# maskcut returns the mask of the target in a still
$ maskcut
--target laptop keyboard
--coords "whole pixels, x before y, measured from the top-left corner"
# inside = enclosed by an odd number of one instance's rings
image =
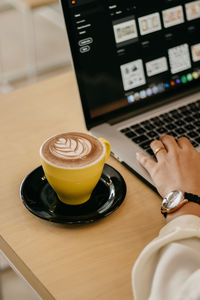
[[[127,137],[137,144],[148,153],[152,156],[154,155],[150,147],[150,143],[155,139],[159,139],[159,135],[164,134],[168,134],[174,136],[176,139],[182,136],[184,136],[188,138],[194,147],[198,147],[200,144],[200,99],[194,102],[183,106],[147,120],[119,130]]]

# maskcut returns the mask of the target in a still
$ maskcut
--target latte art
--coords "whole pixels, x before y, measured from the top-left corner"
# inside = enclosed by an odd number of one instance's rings
[[[65,137],[60,137],[51,145],[50,146],[50,150],[53,155],[60,157],[64,159],[79,159],[89,154],[92,148],[92,146],[90,142],[86,139],[82,137],[76,137],[78,138],[73,137],[63,138]]]
[[[46,161],[54,166],[64,168],[78,168],[88,166],[93,163],[102,158],[105,153],[105,149],[103,143],[96,138],[90,135],[84,133],[74,132],[70,132],[68,133],[63,133],[48,139],[41,147],[41,155]]]

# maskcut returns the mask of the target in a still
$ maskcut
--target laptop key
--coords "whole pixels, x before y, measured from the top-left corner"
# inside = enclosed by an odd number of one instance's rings
[[[146,133],[148,136],[152,138],[157,137],[157,133],[155,131],[151,131]]]
[[[164,122],[160,120],[156,121],[153,123],[156,127],[160,127],[164,125]]]
[[[199,146],[198,145],[198,143],[194,141],[191,141],[191,144],[195,147]]]
[[[163,123],[169,123],[173,122],[173,119],[172,118],[168,116],[164,116],[162,120],[165,122]]]
[[[199,120],[200,118],[200,113],[196,113],[192,116],[196,119]]]
[[[166,127],[168,130],[172,130],[176,128],[177,127],[173,124],[167,124]]]
[[[191,111],[187,109],[187,110],[182,111],[183,116],[187,116],[191,114]]]
[[[195,109],[195,112],[198,106],[198,100],[197,102],[193,102],[189,104],[188,105],[189,108],[191,109]]]
[[[177,112],[177,113],[172,115],[172,118],[175,120],[181,119],[182,118],[182,114],[181,114]],[[171,112],[170,111],[170,113],[171,113]]]
[[[148,120],[141,122],[140,125],[145,126],[150,124],[150,121]]]
[[[128,132],[125,133],[125,134],[128,138],[132,138],[137,136],[134,132],[130,131]]]
[[[146,152],[152,156],[155,157],[153,152],[152,149],[147,149]]]
[[[139,136],[138,136],[132,139],[132,141],[136,143],[137,144],[139,144],[143,142],[148,140],[148,139],[145,135],[141,135]]]
[[[151,130],[155,128],[155,126],[151,123],[148,124],[144,126],[145,129],[150,131]]]
[[[186,123],[182,120],[179,120],[174,123],[175,124],[178,126],[182,126]]]
[[[170,114],[175,115],[178,113],[178,110],[176,109],[173,110],[172,111],[171,109]]]
[[[171,116],[172,117],[176,119],[177,118],[181,118],[182,117],[182,113],[181,115],[179,111],[178,110],[178,109],[176,109],[169,112],[169,113]]]
[[[135,124],[131,126],[131,130],[132,128],[134,130],[139,128],[141,126],[139,124]]]
[[[186,116],[188,117],[184,118],[184,121],[188,123],[193,122],[195,119],[190,116]]]
[[[175,132],[179,134],[180,135],[185,134],[185,130],[182,128],[179,128],[175,129]]]
[[[177,109],[180,111],[186,111],[187,109],[187,105],[185,105],[180,107]]]
[[[121,129],[120,132],[124,133],[128,131],[130,131],[130,129],[128,128],[123,128],[125,129]]]
[[[186,134],[191,138],[194,138],[199,136],[199,134],[197,132],[193,131]]]
[[[158,116],[156,117],[151,118],[151,122],[153,122],[153,123],[157,121],[159,121],[159,117]]]
[[[200,127],[200,121],[195,121],[194,124],[196,127]]]
[[[195,127],[193,125],[189,124],[190,125],[186,125],[185,128],[189,131],[194,129]]]
[[[162,134],[167,133],[167,129],[164,127],[159,127],[161,128],[156,128],[157,133]]]
[[[138,134],[143,134],[145,131],[145,129],[141,127],[139,127],[135,129],[135,132]]]
[[[143,143],[139,145],[141,148],[145,150],[150,148],[150,143],[151,145],[152,140],[148,140],[148,141]]]
[[[195,140],[198,144],[199,146],[200,142],[200,137],[196,137],[198,138],[195,138]]]

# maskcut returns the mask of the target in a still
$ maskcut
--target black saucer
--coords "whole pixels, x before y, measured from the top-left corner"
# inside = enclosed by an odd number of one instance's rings
[[[53,222],[67,224],[77,224],[94,222],[95,221],[110,214],[120,206],[124,199],[126,194],[126,185],[122,176],[113,168],[109,165],[105,164],[102,175],[89,200],[84,204],[73,206],[62,203],[58,198],[54,190],[53,190],[44,176],[43,170],[41,166],[32,171],[23,181],[21,187],[21,197],[26,208],[35,215],[43,219]]]

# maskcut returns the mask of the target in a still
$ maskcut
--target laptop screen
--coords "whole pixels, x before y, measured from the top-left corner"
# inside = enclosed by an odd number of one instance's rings
[[[62,3],[75,70],[87,125],[89,127],[103,119],[108,118],[114,112],[126,110],[136,110],[140,107],[156,101],[165,101],[169,96],[198,85],[200,80],[200,1],[158,0],[62,0]]]

